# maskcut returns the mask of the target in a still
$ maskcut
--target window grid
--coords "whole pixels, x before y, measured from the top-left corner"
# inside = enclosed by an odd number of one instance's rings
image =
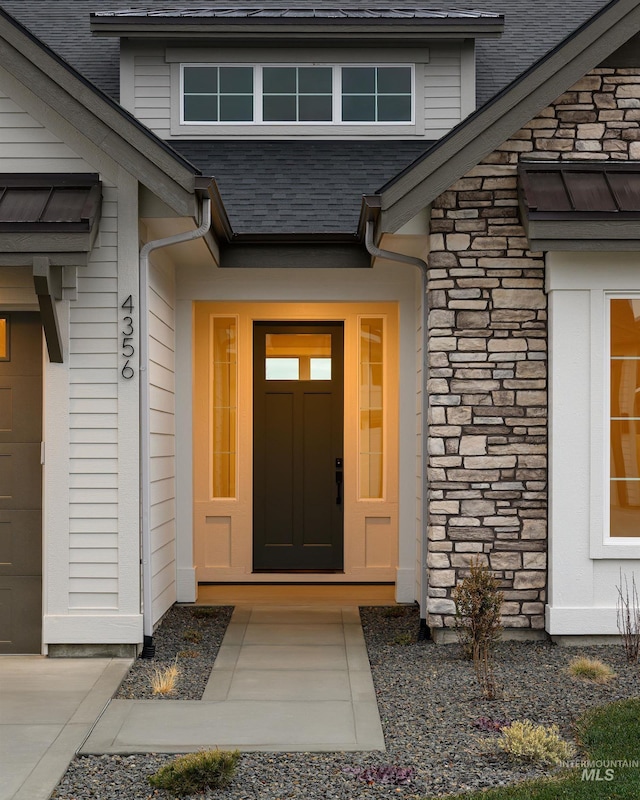
[[[370,124],[395,126],[415,124],[415,64],[385,64],[380,66],[368,64],[341,64],[304,65],[278,64],[259,65],[236,64],[215,65],[214,64],[181,64],[180,77],[181,102],[180,107],[180,125],[272,125],[276,126],[289,124],[304,125],[365,126]],[[300,120],[299,101],[297,103],[297,120],[272,120],[264,118],[264,98],[276,96],[276,93],[263,91],[264,71],[276,68],[294,68],[298,74],[299,69],[330,69],[332,73],[332,109],[331,118],[326,120]],[[188,119],[185,110],[185,99],[189,96],[196,97],[199,93],[185,92],[185,71],[193,68],[228,69],[251,69],[253,73],[252,119]],[[375,119],[343,119],[343,111],[344,97],[357,97],[354,93],[344,95],[342,91],[344,69],[371,69],[375,71]],[[409,71],[410,92],[378,92],[379,70],[403,69]],[[409,98],[409,118],[379,120],[379,98]],[[329,96],[329,94],[296,93],[296,97],[305,96]],[[233,97],[247,97],[252,95],[235,93]],[[202,93],[206,97],[210,93]],[[212,92],[210,96],[217,94]]]
[[[609,302],[609,338],[608,355],[609,363],[608,440],[609,464],[607,478],[608,483],[609,537],[618,541],[640,536],[640,298],[610,297]]]

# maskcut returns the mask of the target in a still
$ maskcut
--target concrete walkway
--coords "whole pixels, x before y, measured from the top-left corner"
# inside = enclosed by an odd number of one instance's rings
[[[76,752],[129,668],[131,661],[126,659],[49,659],[39,656],[2,656],[0,660],[0,800],[47,800]]]
[[[236,606],[202,700],[198,701],[112,700],[80,752],[85,753],[187,752],[209,747],[247,751],[331,751],[384,750],[384,740],[358,610],[355,606],[314,607]]]

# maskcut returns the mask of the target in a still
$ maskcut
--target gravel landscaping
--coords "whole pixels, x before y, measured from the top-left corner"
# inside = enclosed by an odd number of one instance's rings
[[[384,753],[317,753],[309,754],[243,753],[234,781],[228,789],[209,793],[204,797],[228,800],[283,800],[297,797],[306,800],[358,800],[398,797],[405,800],[515,782],[524,778],[549,775],[550,769],[515,765],[495,747],[497,734],[480,732],[472,723],[482,717],[513,720],[527,718],[537,723],[558,724],[564,737],[572,737],[572,723],[587,708],[640,694],[640,666],[627,664],[621,647],[562,648],[546,643],[501,643],[496,649],[496,673],[503,697],[490,702],[482,698],[470,663],[462,659],[458,645],[439,646],[427,641],[417,641],[418,615],[416,608],[361,608],[361,613],[387,747]],[[52,796],[61,800],[105,800],[170,797],[148,785],[147,776],[172,757],[158,755],[79,757],[74,760]],[[157,657],[172,662],[180,649],[203,648],[203,643],[184,646],[180,627],[196,628],[189,608],[173,609],[161,627],[174,630],[160,652],[164,631],[157,633]],[[565,670],[570,661],[578,655],[601,659],[617,673],[609,684],[599,685],[572,678]],[[143,673],[149,668],[137,661],[117,697],[148,696]],[[412,769],[411,782],[400,785],[382,782],[375,770],[386,765]],[[204,657],[178,658],[179,665],[192,664],[191,689],[205,683],[209,670]],[[202,627],[213,626],[221,638],[230,609],[220,609],[215,617],[197,620]],[[370,768],[363,775],[369,782],[356,777],[359,768]]]

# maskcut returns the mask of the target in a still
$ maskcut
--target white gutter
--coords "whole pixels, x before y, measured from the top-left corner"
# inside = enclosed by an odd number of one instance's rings
[[[427,342],[427,319],[428,315],[427,302],[427,265],[425,261],[417,257],[378,248],[374,243],[374,220],[367,220],[365,228],[365,247],[372,256],[411,265],[419,269],[421,274],[421,282],[422,298],[421,343],[423,363],[423,385],[421,389],[422,403],[422,438],[421,449],[422,453],[421,466],[422,471],[421,536],[421,567],[424,578],[421,582],[421,593],[420,604],[425,613],[425,621],[421,620],[421,627],[424,623],[425,629],[422,633],[426,636],[427,580],[426,562],[428,542],[427,533],[428,499],[427,469],[428,465],[427,439],[427,420],[428,408],[427,385],[428,365]]]
[[[142,592],[144,646],[141,654],[141,658],[152,658],[156,652],[153,644],[152,587],[150,509],[150,401],[148,329],[149,293],[149,258],[151,251],[201,238],[209,231],[211,224],[211,199],[205,198],[202,203],[201,224],[197,229],[165,238],[147,242],[141,249],[139,258],[140,336],[140,444],[141,516]]]

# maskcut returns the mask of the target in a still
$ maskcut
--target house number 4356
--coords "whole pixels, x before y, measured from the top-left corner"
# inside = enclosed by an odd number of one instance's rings
[[[130,294],[121,305],[121,309],[129,312],[129,315],[124,315],[122,319],[121,341],[122,355],[125,360],[125,362],[121,370],[122,377],[128,380],[134,377],[135,372],[133,368],[130,364],[131,359],[135,353],[135,349],[132,343],[134,339],[134,330],[133,319],[131,315],[133,311],[133,300]]]

